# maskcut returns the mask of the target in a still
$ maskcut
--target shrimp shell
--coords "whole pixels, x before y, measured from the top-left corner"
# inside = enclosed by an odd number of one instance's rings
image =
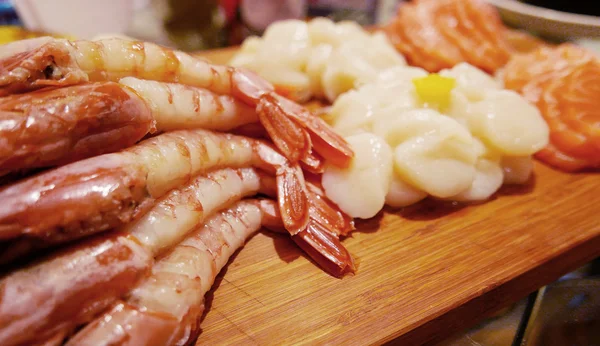
[[[154,130],[154,123],[149,108],[136,94],[112,82],[103,82],[56,89],[52,89],[17,95],[11,95],[0,99],[0,174],[28,169],[60,165],[93,156],[123,149],[132,145]]]
[[[155,231],[151,224],[146,228],[138,228],[135,235],[121,232],[116,232],[87,239],[4,277],[0,282],[0,344],[6,346],[24,344],[56,338],[61,339],[70,333],[79,325],[87,322],[132,289],[148,272],[152,265],[153,258],[162,250],[174,245],[184,234],[177,234],[162,238],[161,244],[150,244],[142,239]],[[227,207],[244,196],[255,194],[260,187],[261,174],[253,169],[225,169],[195,179],[186,187],[173,191],[163,199],[157,208],[164,209],[170,203],[172,209],[202,210],[198,223],[223,208]],[[180,228],[179,232],[188,232],[187,228]]]
[[[244,245],[245,240],[264,225],[273,227],[281,227],[281,219],[277,212],[277,205],[271,200],[244,200],[217,214],[188,235],[182,242],[154,264],[151,275],[131,292],[126,300],[116,303],[113,308],[94,320],[68,341],[66,345],[111,345],[115,344],[130,345],[181,345],[193,341],[199,332],[199,324],[204,308],[204,296],[213,284],[216,277],[234,252]]]

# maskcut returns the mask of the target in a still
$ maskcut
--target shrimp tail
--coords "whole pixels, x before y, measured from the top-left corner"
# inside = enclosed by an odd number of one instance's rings
[[[346,141],[329,127],[325,121],[316,116],[304,107],[276,93],[273,86],[267,81],[250,71],[240,68],[231,69],[231,79],[232,95],[249,105],[256,107],[259,118],[274,143],[290,161],[294,162],[307,159],[313,149],[326,160],[339,167],[348,167],[354,155],[353,151]]]
[[[320,155],[313,151],[306,158],[300,162],[302,169],[307,172],[313,174],[322,174],[325,169],[325,161]]]
[[[348,251],[337,238],[332,235],[330,229],[312,219],[307,228],[301,232],[292,237],[295,243],[304,251],[322,268],[327,272],[336,277],[342,277],[347,274],[355,273],[357,269],[353,258]]]
[[[336,277],[342,277],[347,274],[355,273],[357,269],[355,262],[352,256],[339,240],[339,236],[344,236],[354,229],[354,224],[353,220],[342,212],[330,201],[325,196],[323,192],[317,185],[307,182],[309,201],[310,199],[310,218],[306,228],[292,237],[295,243],[302,249],[320,266],[326,271]]]
[[[286,229],[293,235],[298,233],[307,227],[309,219],[309,201],[302,171],[298,165],[293,166],[281,166],[276,174],[278,202],[282,218]]]
[[[297,159],[307,161],[312,149],[331,164],[344,168],[349,166],[354,154],[351,148],[345,140],[331,129],[325,122],[300,105],[275,93],[266,93],[261,98],[257,110],[261,122],[278,148],[293,162]],[[296,152],[289,153],[290,149]],[[272,124],[276,119],[277,123]]]
[[[353,219],[349,216],[341,211],[332,201],[327,198],[323,188],[312,182],[306,182],[309,196],[311,202],[310,209],[310,217],[322,225],[329,225],[328,229],[335,237],[346,236],[355,229],[355,225]]]
[[[309,134],[293,120],[287,116],[284,110],[272,96],[276,94],[265,94],[260,100],[256,108],[259,119],[275,145],[291,162],[297,162],[306,158],[310,153],[312,145]]]

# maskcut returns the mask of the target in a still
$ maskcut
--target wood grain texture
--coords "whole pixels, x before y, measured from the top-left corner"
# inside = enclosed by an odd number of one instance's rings
[[[472,326],[485,316],[522,298],[527,294],[600,255],[600,176],[594,173],[565,174],[536,163],[535,175],[528,185],[503,187],[490,201],[477,205],[463,205],[427,200],[402,210],[386,210],[373,219],[358,223],[357,231],[342,242],[361,261],[357,275],[338,280],[318,269],[286,236],[261,233],[252,238],[219,276],[207,299],[207,307],[198,344],[296,345],[301,344],[380,344],[386,342],[403,345],[433,342]],[[201,54],[218,63],[227,63],[233,49]]]

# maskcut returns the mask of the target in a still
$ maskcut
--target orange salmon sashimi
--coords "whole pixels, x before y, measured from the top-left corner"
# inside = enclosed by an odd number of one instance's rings
[[[568,44],[552,48],[545,47],[527,55],[516,57],[507,66],[503,74],[505,85],[522,93],[524,97],[537,106],[550,128],[550,145],[535,155],[538,159],[550,165],[565,171],[575,171],[600,168],[600,97],[600,59],[581,48]]]
[[[431,72],[436,72],[445,68],[450,68],[461,62],[466,62],[488,72],[494,72],[505,64],[509,59],[512,53],[511,46],[503,35],[508,29],[504,27],[498,14],[492,6],[480,0],[417,0],[401,6],[394,21],[384,28],[385,31],[394,45],[407,59],[410,64],[421,67]]]
[[[522,54],[514,55],[501,72],[501,76],[504,82],[505,88],[521,92],[522,88],[533,79],[540,76],[553,73],[559,73],[564,70],[568,70],[574,66],[584,64],[590,61],[597,59],[592,53],[585,49],[571,44],[566,43],[558,46],[543,46],[527,54]]]

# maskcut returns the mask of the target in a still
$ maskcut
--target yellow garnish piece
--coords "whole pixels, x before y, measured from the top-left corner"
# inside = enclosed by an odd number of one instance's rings
[[[417,94],[421,101],[428,107],[436,107],[442,110],[448,107],[450,102],[451,90],[456,86],[456,81],[454,78],[441,76],[435,73],[432,73],[427,76],[413,79],[413,83]]]

